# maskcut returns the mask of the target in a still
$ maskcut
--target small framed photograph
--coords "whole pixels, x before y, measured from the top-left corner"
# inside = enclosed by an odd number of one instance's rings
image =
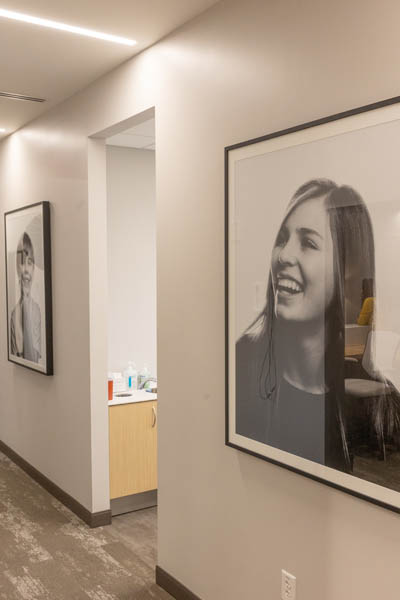
[[[50,218],[50,206],[48,202],[42,202],[5,213],[6,290],[7,298],[8,346],[8,360],[17,364],[46,375],[53,375],[51,260]]]
[[[225,148],[226,210],[226,444],[230,446],[400,513],[400,278],[396,272],[400,248],[400,98],[393,98]]]

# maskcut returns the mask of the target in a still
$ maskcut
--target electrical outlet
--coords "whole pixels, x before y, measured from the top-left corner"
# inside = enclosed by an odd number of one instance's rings
[[[296,600],[296,577],[293,575],[282,569],[281,574],[281,600]]]

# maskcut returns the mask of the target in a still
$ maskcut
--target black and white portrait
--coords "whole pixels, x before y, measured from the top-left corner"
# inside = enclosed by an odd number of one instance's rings
[[[31,238],[28,233],[24,231],[19,241],[16,251],[16,270],[19,288],[19,296],[17,302],[12,311],[10,321],[10,346],[11,354],[35,363],[39,363],[41,356],[41,310],[39,305],[32,296],[32,285],[35,274],[35,256]]]
[[[400,507],[400,312],[398,308],[400,280],[394,275],[400,248],[400,177],[395,158],[400,152],[400,119],[399,108],[390,106],[370,113],[337,120],[316,127],[237,146],[228,151],[228,299],[228,406],[227,443],[387,505]]]
[[[51,320],[50,256],[49,208],[47,202],[10,212],[5,215],[7,271],[8,346],[9,360],[38,371],[48,374],[52,363],[51,344]]]

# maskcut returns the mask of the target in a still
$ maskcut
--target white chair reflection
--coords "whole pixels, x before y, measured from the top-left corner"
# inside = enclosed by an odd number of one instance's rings
[[[390,425],[387,421],[387,417],[390,416],[391,397],[394,389],[392,383],[395,358],[400,345],[400,335],[391,331],[371,331],[368,336],[361,362],[362,367],[366,375],[366,378],[346,378],[344,387],[348,407],[353,416],[358,408],[359,421],[365,428],[365,419],[372,424],[376,435],[381,460],[386,458],[385,439],[385,429],[390,429]],[[357,407],[351,404],[356,400],[361,401]],[[364,424],[360,415],[364,416]]]

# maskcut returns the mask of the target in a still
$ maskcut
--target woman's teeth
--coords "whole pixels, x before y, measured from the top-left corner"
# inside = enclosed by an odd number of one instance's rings
[[[298,293],[302,291],[302,289],[298,283],[293,280],[289,279],[279,279],[278,282],[278,290],[280,291],[287,292],[292,294],[294,293]]]

